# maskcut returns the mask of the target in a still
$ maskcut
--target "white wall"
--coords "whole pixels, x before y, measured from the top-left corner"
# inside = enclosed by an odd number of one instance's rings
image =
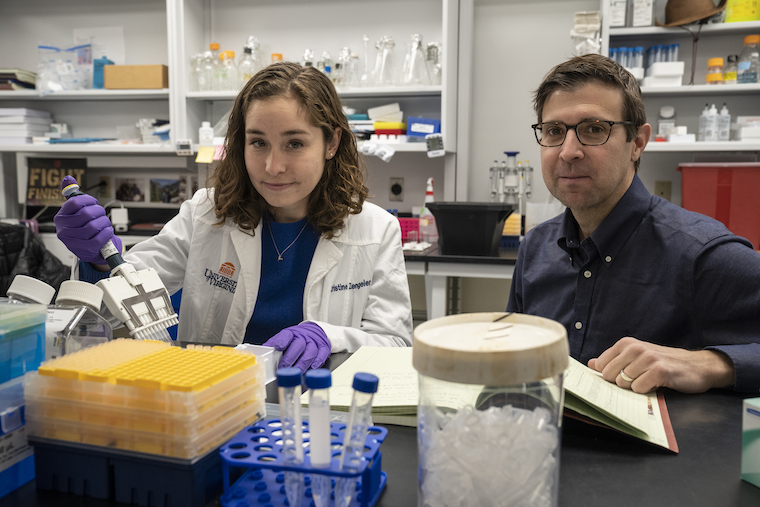
[[[474,16],[471,141],[468,187],[468,201],[489,201],[489,168],[495,159],[505,160],[504,151],[519,151],[518,161],[529,160],[535,170],[533,202],[544,202],[550,197],[540,175],[539,146],[530,127],[536,120],[532,105],[532,93],[545,75],[553,66],[573,56],[575,42],[570,37],[574,13],[578,11],[599,10],[599,0],[476,0]]]

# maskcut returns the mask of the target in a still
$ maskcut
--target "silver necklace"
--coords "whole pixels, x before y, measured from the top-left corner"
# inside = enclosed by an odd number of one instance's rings
[[[270,220],[267,218],[267,223],[271,238],[272,238],[273,244],[278,255],[277,261],[282,261],[283,259],[282,255],[291,247],[293,246],[305,229],[308,224],[308,219],[304,224],[304,225],[294,240],[281,252],[279,250],[276,244],[273,234]]]

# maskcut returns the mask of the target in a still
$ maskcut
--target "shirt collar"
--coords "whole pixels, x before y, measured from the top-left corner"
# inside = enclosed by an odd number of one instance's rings
[[[639,224],[649,208],[651,196],[646,188],[637,175],[635,175],[629,188],[610,213],[590,236],[600,255],[607,266],[611,265],[620,250]],[[580,243],[577,222],[572,214],[571,210],[567,207],[562,222],[562,226],[559,230],[560,235],[557,239],[559,246],[572,255],[571,249],[580,247]]]

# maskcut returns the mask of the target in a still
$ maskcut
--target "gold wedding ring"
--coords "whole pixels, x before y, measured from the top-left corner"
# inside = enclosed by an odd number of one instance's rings
[[[620,375],[623,379],[624,380],[628,382],[632,382],[636,379],[630,377],[626,374],[625,373],[623,369],[621,369],[620,374]]]

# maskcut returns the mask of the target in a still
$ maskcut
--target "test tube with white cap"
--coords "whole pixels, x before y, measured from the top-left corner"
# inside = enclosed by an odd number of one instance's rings
[[[302,420],[300,407],[301,385],[301,369],[294,367],[277,369],[278,389],[282,430],[282,453],[286,465],[298,465],[302,463],[304,454],[303,449]],[[300,506],[305,492],[305,487],[303,474],[299,472],[288,471],[284,473],[286,498],[291,506]]]
[[[309,391],[309,426],[310,448],[309,454],[312,467],[317,469],[330,467],[332,457],[331,452],[331,431],[329,411],[330,407],[329,400],[329,389],[331,385],[331,372],[326,369],[317,369],[306,372],[305,376],[305,383]],[[327,507],[330,500],[331,488],[331,476],[322,474],[311,474],[312,498],[316,507]]]
[[[359,470],[364,449],[367,433],[371,418],[372,399],[378,387],[378,377],[368,373],[356,373],[353,382],[353,393],[348,422],[346,427],[342,452],[340,457],[339,468],[345,472],[354,472]],[[341,477],[336,481],[335,494],[335,507],[348,507],[355,492],[356,477],[345,478]]]

